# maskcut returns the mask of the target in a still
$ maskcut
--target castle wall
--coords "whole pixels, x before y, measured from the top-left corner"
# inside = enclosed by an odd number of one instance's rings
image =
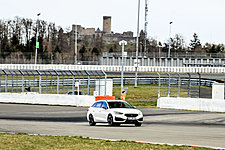
[[[95,33],[95,28],[86,28],[88,29],[83,29],[80,34],[83,35],[94,35]]]

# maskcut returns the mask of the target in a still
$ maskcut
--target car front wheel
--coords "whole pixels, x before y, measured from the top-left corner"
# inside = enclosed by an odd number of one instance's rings
[[[107,120],[109,125],[112,126],[114,125],[113,118],[113,116],[111,114],[109,115]]]
[[[89,125],[91,126],[95,126],[97,124],[94,122],[94,118],[92,114],[90,114],[89,117]]]

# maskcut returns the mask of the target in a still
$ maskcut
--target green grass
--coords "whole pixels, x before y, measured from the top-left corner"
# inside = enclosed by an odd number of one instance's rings
[[[126,101],[127,101],[134,106],[156,106],[157,102],[158,94],[158,86],[140,86],[136,88],[133,87],[135,86],[133,86],[124,87],[124,88],[128,88],[128,93],[126,96]],[[120,99],[120,87],[113,87],[113,96],[115,96],[115,99]],[[172,87],[170,91],[170,96],[173,97],[177,97],[177,93],[178,89],[173,87]],[[167,87],[163,86],[165,87],[161,87],[161,96],[167,97]],[[187,97],[188,94],[186,90],[181,89],[181,97]]]
[[[119,141],[99,140],[79,137],[57,136],[32,135],[22,134],[4,133],[0,133],[0,148],[1,150],[5,149],[26,150],[57,150],[61,149],[68,150],[132,150],[166,150],[178,150],[176,149],[183,150],[209,150],[209,148],[194,147],[184,146],[171,146],[167,145],[149,144],[138,143],[129,141]]]

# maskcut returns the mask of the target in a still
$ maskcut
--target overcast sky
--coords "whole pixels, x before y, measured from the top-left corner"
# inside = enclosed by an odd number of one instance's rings
[[[16,16],[24,18],[36,19],[37,13],[41,13],[40,18],[49,22],[53,22],[64,28],[69,27],[73,24],[79,24],[86,28],[89,27],[100,28],[102,31],[102,22],[103,16],[112,16],[112,32],[121,33],[124,31],[133,31],[135,36],[137,32],[137,8],[138,0],[62,0],[36,0],[38,1],[30,0],[0,0],[0,19],[12,19]],[[225,0],[149,0],[148,27],[148,36],[164,42],[169,38],[169,22],[173,20],[172,29],[172,37],[176,34],[181,34],[187,43],[189,43],[194,33],[197,33],[201,42],[220,43],[225,44]],[[144,29],[144,6],[145,0],[141,0],[140,29]]]

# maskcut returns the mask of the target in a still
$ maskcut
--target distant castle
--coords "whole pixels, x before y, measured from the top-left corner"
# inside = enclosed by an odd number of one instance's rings
[[[131,43],[135,43],[135,37],[133,37],[133,32],[129,31],[121,33],[123,34],[117,33],[113,33],[111,30],[111,16],[103,16],[103,28],[102,32],[98,27],[95,31],[95,28],[85,28],[80,25],[72,25],[72,28],[71,35],[75,33],[77,30],[78,36],[78,40],[83,40],[85,38],[102,38],[103,41],[108,42],[117,42],[122,40],[126,40],[126,41]]]

